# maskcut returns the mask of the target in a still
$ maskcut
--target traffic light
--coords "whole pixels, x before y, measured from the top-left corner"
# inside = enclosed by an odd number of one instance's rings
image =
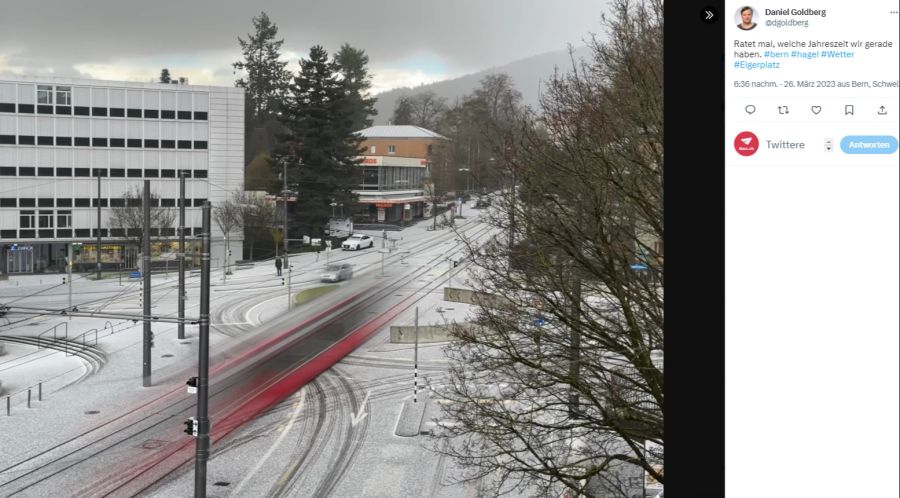
[[[284,286],[286,285],[285,279],[283,276],[281,280],[281,285]]]
[[[198,377],[191,377],[186,383],[188,387],[187,388],[187,393],[192,394],[196,394],[197,392],[198,381]]]
[[[151,330],[149,337],[149,344],[150,348],[153,348],[154,346],[154,341],[155,335]]]
[[[190,418],[184,421],[185,428],[183,432],[196,438],[199,434],[199,424],[198,420],[194,417],[190,417]]]
[[[62,283],[65,284],[66,284],[66,277],[62,277]]]

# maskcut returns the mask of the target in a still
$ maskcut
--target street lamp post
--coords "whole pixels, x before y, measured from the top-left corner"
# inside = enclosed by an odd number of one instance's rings
[[[465,194],[468,194],[469,190],[469,180],[470,174],[469,176],[470,169],[468,168],[461,168],[457,171],[467,173],[466,178],[466,187]],[[463,208],[464,200],[461,196],[460,199],[461,199],[460,206],[460,215],[462,218],[463,214]]]
[[[286,257],[287,254],[288,247],[287,216],[287,195],[288,191],[287,184],[287,161],[283,161],[283,189],[282,193],[283,205],[283,252]]]

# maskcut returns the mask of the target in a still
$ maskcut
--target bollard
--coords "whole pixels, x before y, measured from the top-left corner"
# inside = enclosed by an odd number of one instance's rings
[[[39,382],[38,388],[39,386],[38,393],[38,400],[41,401],[42,401],[42,382]]]
[[[27,408],[30,408],[31,394],[31,390],[29,387],[27,394]]]
[[[6,401],[7,399],[7,416],[10,416],[10,396],[7,396]]]

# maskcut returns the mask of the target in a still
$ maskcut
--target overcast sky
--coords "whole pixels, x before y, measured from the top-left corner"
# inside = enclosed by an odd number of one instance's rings
[[[578,46],[589,32],[601,32],[600,20],[607,0],[267,0],[250,2],[234,0],[54,0],[3,0],[0,10],[0,74],[55,75],[134,81],[153,81],[164,66],[175,76],[187,76],[192,84],[233,85],[232,63],[240,58],[237,36],[245,37],[251,29],[251,18],[264,10],[277,25],[284,40],[283,53],[291,62],[288,67],[295,72],[298,58],[307,55],[310,47],[321,43],[330,54],[346,42],[367,52],[370,58],[370,69],[376,91],[452,78],[541,53],[565,49],[568,43]]]

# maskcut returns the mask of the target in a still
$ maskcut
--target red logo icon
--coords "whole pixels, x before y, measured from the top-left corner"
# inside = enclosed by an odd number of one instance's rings
[[[757,152],[759,148],[759,138],[753,133],[745,130],[737,135],[734,141],[734,147],[739,154],[743,156],[750,156]]]

